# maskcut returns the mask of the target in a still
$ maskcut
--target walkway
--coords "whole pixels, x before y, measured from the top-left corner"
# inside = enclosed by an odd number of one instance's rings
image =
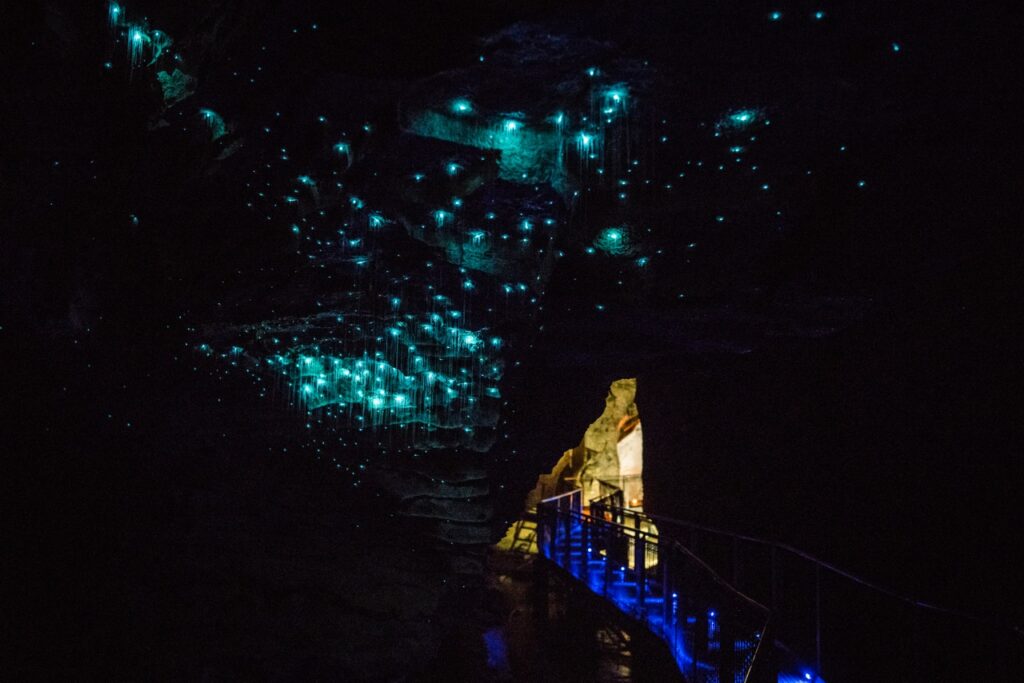
[[[717,683],[721,681],[786,683],[822,679],[788,661],[780,672],[774,648],[763,644],[770,627],[768,607],[737,591],[683,545],[666,540],[646,517],[615,504],[614,494],[592,502],[588,510],[582,507],[582,491],[577,490],[545,500],[538,507],[538,547],[544,556],[664,640],[689,683]]]
[[[602,495],[585,508],[581,489],[543,500],[537,507],[536,546],[543,556],[666,642],[687,683],[789,683],[831,680],[1019,680],[1024,666],[1024,630],[1001,621],[911,598],[841,569],[790,546],[627,509],[620,489],[601,481]]]

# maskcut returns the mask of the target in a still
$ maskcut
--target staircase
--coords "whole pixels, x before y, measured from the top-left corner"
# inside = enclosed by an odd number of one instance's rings
[[[649,518],[615,504],[617,492],[591,502],[589,509],[583,509],[581,489],[542,501],[537,510],[537,544],[540,553],[565,572],[666,642],[682,674],[689,683],[729,683],[822,680],[792,665],[779,672],[777,652],[770,640],[769,608],[736,590],[682,545],[663,537]]]

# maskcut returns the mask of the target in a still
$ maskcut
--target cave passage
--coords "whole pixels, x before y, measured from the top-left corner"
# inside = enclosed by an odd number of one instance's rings
[[[1009,552],[1024,525],[1021,413],[1021,310],[1019,150],[1008,142],[1016,112],[1016,22],[977,3],[780,3],[562,0],[296,1],[41,0],[0,25],[5,81],[0,111],[0,328],[5,499],[13,524],[10,677],[185,680],[506,681],[524,661],[507,628],[520,591],[543,579],[523,567],[548,567],[552,599],[580,632],[577,653],[628,642],[629,677],[654,656],[640,641],[660,638],[662,654],[727,680],[765,640],[792,650],[779,674],[846,680],[1018,679],[1024,667],[1024,585]]]

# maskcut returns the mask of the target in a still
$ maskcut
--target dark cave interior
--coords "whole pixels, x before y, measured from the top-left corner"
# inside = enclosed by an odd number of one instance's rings
[[[1024,623],[1017,565],[1010,558],[1022,524],[1018,205],[1011,44],[1021,20],[976,7],[874,2],[811,4],[624,2],[178,2],[123,3],[34,3],[2,29],[6,96],[0,107],[0,200],[7,206],[0,260],[0,344],[4,349],[8,520],[16,527],[7,552],[20,677],[72,672],[119,677],[324,678],[343,680],[489,680],[480,645],[451,636],[498,620],[486,590],[487,550],[519,512],[526,492],[593,419],[612,379],[636,376],[644,426],[646,506],[663,514],[788,542],[909,594],[1016,624]]]

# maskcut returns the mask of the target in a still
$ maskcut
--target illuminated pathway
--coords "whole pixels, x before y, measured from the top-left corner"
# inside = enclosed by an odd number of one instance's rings
[[[732,679],[736,683],[753,683],[839,680],[955,680],[943,674],[962,666],[956,647],[968,641],[984,656],[970,661],[996,672],[1019,661],[1024,633],[1002,622],[911,598],[821,560],[791,546],[640,512],[624,506],[623,491],[604,483],[604,496],[583,507],[583,492],[577,489],[539,502],[537,543],[540,554],[663,640],[689,683],[715,683]],[[722,577],[723,567],[733,574],[728,581]],[[830,668],[822,667],[824,649]],[[925,672],[938,672],[943,678],[932,677]]]
[[[613,603],[621,612],[637,620],[667,643],[676,662],[687,681],[707,683],[723,681],[823,681],[787,656],[785,663],[764,633],[770,633],[768,608],[734,588],[680,543],[671,541],[655,531],[648,517],[622,507],[621,490],[591,502],[589,509],[582,508],[582,490],[576,490],[542,501],[538,508],[538,545],[542,555],[588,587],[594,593]]]

